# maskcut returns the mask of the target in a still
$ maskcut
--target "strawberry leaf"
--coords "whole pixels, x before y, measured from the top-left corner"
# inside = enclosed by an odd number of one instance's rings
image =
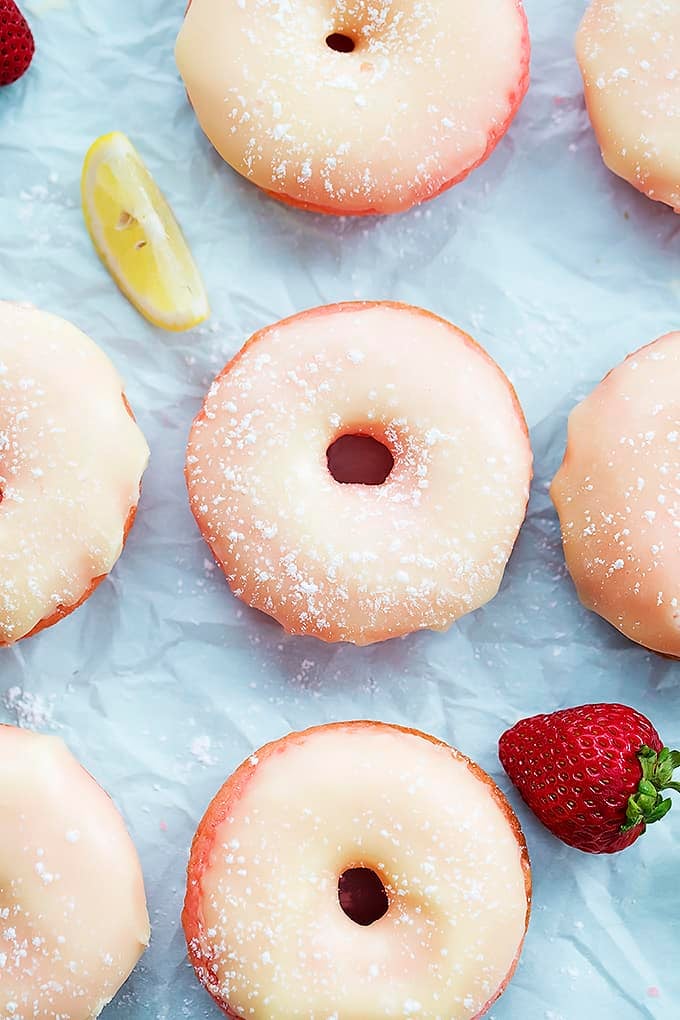
[[[621,828],[621,832],[626,832],[640,825],[644,827],[660,820],[669,812],[672,806],[672,800],[662,797],[662,792],[668,790],[680,792],[680,782],[673,781],[674,770],[680,766],[680,751],[672,751],[665,746],[658,754],[649,746],[643,745],[638,754],[641,766],[642,774],[637,791],[629,797],[626,810],[626,820]]]
[[[672,806],[672,802],[669,798],[664,798],[660,802],[647,818],[647,824],[651,824],[663,818],[670,810]]]

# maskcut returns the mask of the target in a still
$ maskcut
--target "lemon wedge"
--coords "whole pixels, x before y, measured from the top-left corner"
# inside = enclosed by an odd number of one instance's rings
[[[121,290],[142,315],[155,325],[168,330],[183,331],[203,322],[210,314],[208,300],[202,280],[176,219],[144,163],[128,138],[119,131],[98,138],[89,150],[84,161],[81,185],[83,213],[95,249]]]

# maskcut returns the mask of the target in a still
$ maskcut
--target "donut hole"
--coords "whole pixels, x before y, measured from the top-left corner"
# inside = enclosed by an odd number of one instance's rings
[[[350,53],[354,51],[356,43],[350,36],[340,32],[335,32],[330,34],[326,38],[326,45],[333,51],[341,53]]]
[[[369,868],[359,867],[346,870],[340,877],[338,883],[338,897],[341,908],[347,917],[358,925],[367,927],[379,920],[387,913],[389,902],[386,890],[378,874]]]
[[[344,484],[382,485],[388,478],[394,466],[394,458],[387,446],[371,436],[363,434],[347,434],[340,437],[329,446],[327,452],[328,469],[335,481]]]

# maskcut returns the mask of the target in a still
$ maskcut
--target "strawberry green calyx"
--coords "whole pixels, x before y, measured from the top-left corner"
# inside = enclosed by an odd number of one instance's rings
[[[673,781],[674,770],[680,767],[680,751],[672,751],[666,746],[658,753],[648,746],[644,744],[638,754],[642,770],[642,775],[637,792],[629,797],[626,812],[626,820],[620,831],[626,832],[640,825],[645,826],[661,820],[671,809],[672,801],[662,795],[663,791],[672,790],[680,793],[680,782]]]

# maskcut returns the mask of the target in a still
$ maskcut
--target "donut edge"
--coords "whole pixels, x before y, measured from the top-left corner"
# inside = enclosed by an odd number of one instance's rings
[[[69,616],[82,606],[109,575],[111,571],[93,578],[77,601],[70,605],[59,604],[56,609],[37,623],[31,630],[15,639],[10,641],[0,641],[0,649],[13,647],[20,642],[35,636],[53,626]],[[135,521],[142,490],[142,484],[140,480],[138,501],[129,510],[123,526],[121,550],[111,570],[115,567],[122,554]],[[132,421],[136,423],[136,418],[124,391],[121,395],[123,404]]]
[[[202,537],[223,574],[232,595],[251,608],[263,612],[237,595],[222,563],[215,553],[207,535],[207,529],[195,511],[190,477],[192,466],[188,463],[195,431],[207,418],[206,406],[212,390],[238,363],[250,348],[265,338],[271,331],[286,327],[297,321],[310,318],[322,318],[327,315],[367,311],[377,308],[387,308],[432,319],[456,333],[461,342],[483,358],[494,371],[499,374],[508,392],[521,429],[524,435],[528,457],[527,497],[522,519],[499,582],[499,589],[526,519],[534,474],[534,458],[529,429],[525,414],[515,388],[505,372],[484,347],[466,332],[442,316],[421,307],[398,301],[369,301],[341,302],[310,308],[283,318],[256,331],[213,379],[190,428],[184,472],[190,508]],[[286,634],[297,636],[312,636],[327,644],[346,643],[364,647],[432,628],[422,627],[391,633],[382,632],[360,642],[349,638],[332,639],[320,633],[293,629],[272,613],[264,613],[279,624]],[[440,631],[447,631],[457,621],[453,620]]]
[[[560,540],[566,567],[580,603],[585,610],[596,615],[632,644],[670,661],[680,661],[680,656],[654,648],[636,640],[624,631],[614,622],[589,603],[586,594],[572,572],[566,552],[564,532],[560,507],[561,502],[557,496],[557,483],[563,473],[567,470],[570,457],[569,423],[574,412],[581,404],[598,390],[609,378],[629,361],[663,341],[673,336],[680,335],[680,331],[669,331],[629,353],[617,364],[610,368],[586,396],[573,407],[569,414],[567,425],[567,439],[563,457],[550,485],[549,494],[558,518],[560,529]]]
[[[527,843],[518,817],[508,800],[492,777],[466,755],[442,740],[413,728],[369,720],[349,720],[318,725],[290,733],[268,743],[245,759],[229,777],[211,800],[199,824],[192,842],[187,867],[187,887],[181,918],[187,946],[188,957],[198,980],[230,1020],[243,1020],[221,995],[210,973],[210,956],[204,954],[201,947],[204,930],[202,914],[202,877],[209,869],[209,859],[214,846],[217,831],[227,818],[233,803],[240,798],[262,762],[284,752],[290,742],[302,743],[307,737],[323,731],[366,728],[394,731],[423,739],[452,754],[455,760],[464,764],[477,780],[489,787],[493,799],[509,824],[519,850],[527,905],[524,930],[516,955],[506,975],[492,996],[470,1020],[480,1020],[505,991],[516,971],[523,949],[530,921],[532,905],[532,873]]]

